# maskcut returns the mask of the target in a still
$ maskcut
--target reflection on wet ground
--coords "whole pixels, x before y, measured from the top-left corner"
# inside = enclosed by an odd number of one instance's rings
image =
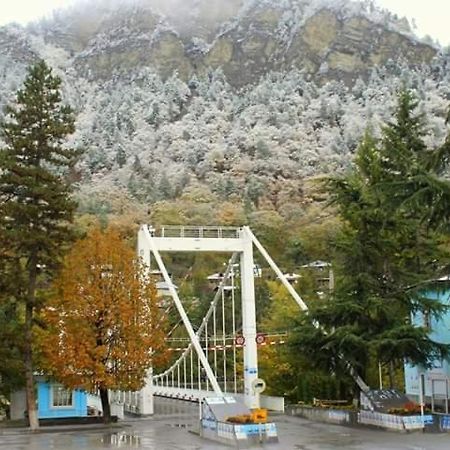
[[[190,450],[211,449],[219,448],[213,443],[206,443],[195,433],[198,429],[199,408],[197,404],[193,403],[162,399],[156,399],[155,406],[155,416],[151,418],[131,418],[109,427],[99,426],[61,427],[46,427],[36,434],[30,434],[27,430],[11,429],[0,429],[0,450],[76,450],[121,449],[170,450]]]
[[[100,442],[106,447],[118,447],[137,448],[141,448],[141,440],[140,436],[138,436],[122,431],[110,434],[104,434]]]
[[[151,418],[129,418],[121,423],[108,427],[97,426],[69,427],[48,427],[34,436],[24,429],[0,429],[0,450],[91,450],[108,449],[177,450],[216,450],[228,448],[215,443],[203,440],[195,433],[198,429],[199,409],[196,404],[172,400],[156,399],[155,416]],[[363,429],[347,428],[312,422],[302,419],[280,415],[275,417],[280,437],[280,444],[268,447],[279,450],[448,450],[450,446],[450,436],[443,434],[434,435],[418,433],[410,434],[402,434]]]

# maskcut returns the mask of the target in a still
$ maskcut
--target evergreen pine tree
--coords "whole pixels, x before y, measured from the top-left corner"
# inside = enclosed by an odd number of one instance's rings
[[[71,238],[70,223],[76,205],[70,196],[70,187],[65,179],[66,170],[74,164],[77,153],[63,145],[65,137],[74,131],[74,120],[71,108],[62,104],[60,88],[62,80],[55,76],[43,60],[29,69],[22,89],[17,92],[15,104],[6,108],[6,120],[0,124],[0,129],[5,145],[0,152],[0,223],[3,269],[2,277],[9,280],[11,296],[24,308],[24,336],[23,352],[29,422],[32,430],[38,429],[38,425],[33,378],[33,348],[32,332],[35,314],[44,302],[42,287],[55,272],[65,247]],[[6,264],[6,258],[16,264]],[[11,276],[13,268],[16,276]]]

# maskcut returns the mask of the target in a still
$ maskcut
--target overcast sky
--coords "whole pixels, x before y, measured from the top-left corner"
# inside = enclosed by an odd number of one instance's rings
[[[450,28],[449,24],[450,18],[450,0],[375,0],[379,5],[401,16],[405,16],[409,19],[414,18],[417,26],[416,32],[422,36],[427,34],[434,38],[439,40],[442,45],[450,45]]]
[[[416,32],[420,35],[424,35],[428,34],[434,38],[439,40],[443,45],[450,45],[450,0],[375,0],[379,5],[388,9],[402,16],[407,16],[409,19],[414,18],[418,28]],[[49,13],[56,8],[60,8],[75,2],[77,0],[0,0],[0,24],[16,21],[23,24],[27,22],[41,17]]]

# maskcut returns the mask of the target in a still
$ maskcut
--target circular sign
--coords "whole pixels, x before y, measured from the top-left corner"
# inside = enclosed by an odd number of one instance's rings
[[[252,386],[256,394],[257,393],[263,393],[266,388],[266,384],[264,380],[260,378],[257,378],[252,381]]]
[[[257,344],[262,344],[264,343],[266,338],[265,339],[265,335],[260,333],[261,334],[257,334],[255,338]]]
[[[241,346],[243,346],[245,342],[245,337],[241,335],[237,335],[239,336],[236,336],[235,341],[236,345]]]

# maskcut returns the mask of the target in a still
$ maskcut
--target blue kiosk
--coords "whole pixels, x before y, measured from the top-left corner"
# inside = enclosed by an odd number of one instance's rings
[[[84,390],[74,389],[76,390],[67,389],[61,384],[44,380],[37,380],[38,416],[39,419],[46,419],[83,417],[87,417],[88,413],[87,402],[87,394]]]
[[[88,417],[88,395],[86,391],[78,389],[68,389],[56,381],[51,381],[42,376],[36,376],[35,381],[36,385],[38,418],[41,419],[58,419]],[[11,415],[11,419],[16,420],[24,419],[26,416],[26,402],[25,389],[12,393],[10,409]]]
[[[431,406],[432,412],[435,412],[448,414],[450,409],[449,399],[450,395],[450,361],[445,359],[441,359],[434,361],[432,368],[427,368],[420,366],[414,366],[409,364],[405,364],[405,388],[407,396],[418,403],[422,401]],[[413,317],[413,322],[418,326],[426,327],[429,331],[429,335],[437,342],[450,344],[450,308],[442,317],[438,319],[426,314],[418,314]],[[450,306],[450,276],[446,276],[437,280],[435,288],[427,290],[426,297]]]

